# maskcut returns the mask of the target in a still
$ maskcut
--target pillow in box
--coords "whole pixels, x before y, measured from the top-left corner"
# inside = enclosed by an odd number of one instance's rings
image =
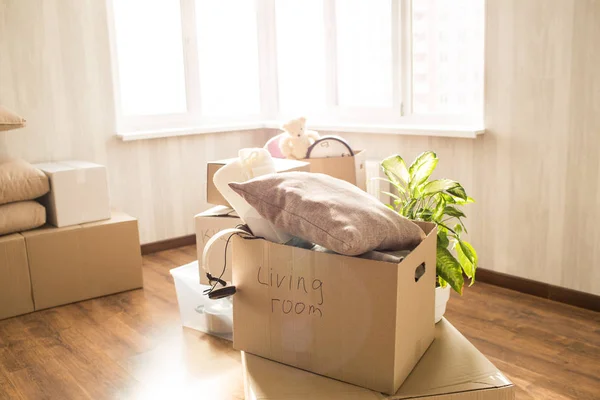
[[[46,221],[46,212],[44,207],[40,204],[34,201],[25,201],[21,202],[18,202],[0,205],[0,235],[4,235],[33,229],[44,225]]]
[[[262,216],[278,227],[293,235],[312,242],[344,255],[355,256],[374,250],[412,250],[427,236],[418,225],[385,206],[377,199],[348,182],[324,174],[303,172],[289,172],[262,176],[243,183],[230,183],[229,186],[247,201]]]
[[[8,158],[0,158],[0,204],[5,204],[18,201],[31,200],[42,196],[49,191],[49,182],[47,177],[44,173],[23,160]]]

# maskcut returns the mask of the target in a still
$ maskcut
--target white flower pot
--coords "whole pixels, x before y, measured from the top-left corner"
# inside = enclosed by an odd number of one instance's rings
[[[436,287],[435,296],[435,323],[438,323],[442,318],[445,313],[446,309],[446,305],[449,299],[451,287],[448,285],[444,288],[440,287]]]

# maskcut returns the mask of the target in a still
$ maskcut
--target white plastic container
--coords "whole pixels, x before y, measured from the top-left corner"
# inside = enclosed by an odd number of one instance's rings
[[[233,323],[233,310],[231,297],[217,300],[212,300],[202,293],[211,286],[206,285],[199,284],[199,269],[198,262],[196,261],[174,269],[170,271],[174,279],[182,324],[183,326],[232,341]]]

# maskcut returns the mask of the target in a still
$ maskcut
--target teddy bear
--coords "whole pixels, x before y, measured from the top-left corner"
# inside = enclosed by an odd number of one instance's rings
[[[282,126],[283,132],[281,135],[279,142],[279,148],[284,156],[289,159],[305,159],[308,149],[320,136],[317,131],[306,130],[306,118],[301,117],[290,121]]]

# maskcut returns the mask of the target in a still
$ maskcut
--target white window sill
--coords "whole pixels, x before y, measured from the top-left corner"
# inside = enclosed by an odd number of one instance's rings
[[[247,130],[261,129],[265,128],[265,124],[262,122],[258,122],[254,122],[223,124],[212,124],[196,127],[177,129],[163,129],[140,131],[117,133],[116,136],[124,141],[130,141],[150,139],[184,136],[205,134],[223,132],[231,132]]]
[[[473,139],[485,132],[483,126],[434,125],[430,124],[342,124],[312,123],[308,127],[313,130],[341,133],[390,134],[395,135],[422,136],[465,138]],[[125,141],[130,141],[171,137],[195,135],[211,133],[226,132],[260,129],[280,129],[282,123],[278,121],[259,121],[257,122],[222,124],[205,125],[198,127],[175,129],[152,130],[121,133],[117,133],[117,137]]]

